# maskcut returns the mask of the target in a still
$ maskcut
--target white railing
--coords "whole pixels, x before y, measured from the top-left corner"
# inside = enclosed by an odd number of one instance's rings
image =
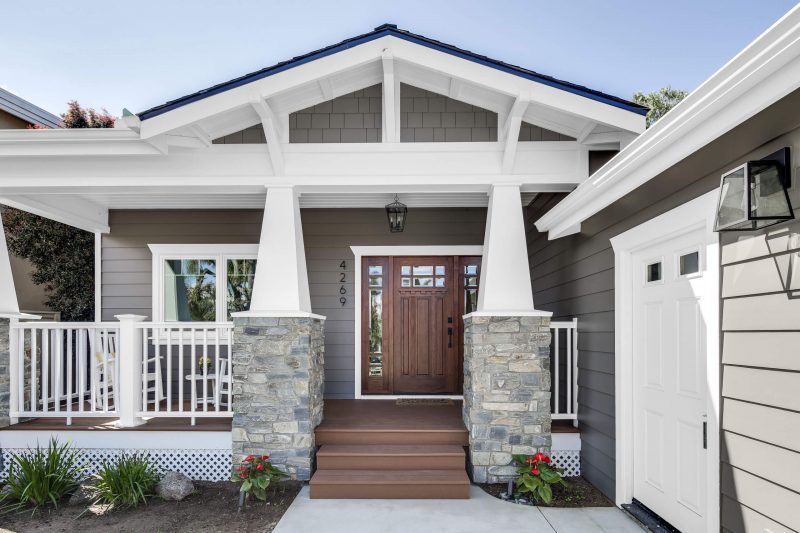
[[[553,399],[552,420],[574,420],[577,428],[577,420],[578,400],[577,396],[578,388],[578,340],[577,317],[570,321],[555,321],[551,322],[552,341],[551,345],[552,365],[552,385]],[[562,391],[564,400],[562,402]]]
[[[160,417],[187,418],[194,424],[197,417],[232,417],[232,377],[230,356],[233,345],[233,323],[198,324],[142,322],[143,316],[121,315],[118,322],[83,323],[20,321],[12,320],[10,342],[10,415],[13,424],[21,418],[46,417],[63,418],[69,426],[74,417],[95,417],[116,418],[119,426],[130,427],[142,424],[145,418]]]
[[[192,417],[192,425],[197,417],[232,416],[232,377],[230,356],[233,344],[233,323],[203,325],[164,323],[141,323],[136,326],[141,331],[142,356],[141,389],[143,409],[137,415],[141,417]]]
[[[65,417],[70,424],[72,416],[85,417],[112,417],[117,415],[117,385],[119,381],[119,370],[116,364],[119,323],[20,322],[12,320],[10,341],[11,355],[9,370],[11,379],[10,404],[10,414],[11,418],[30,417]]]

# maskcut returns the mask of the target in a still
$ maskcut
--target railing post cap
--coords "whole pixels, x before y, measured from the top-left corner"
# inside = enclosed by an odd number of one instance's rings
[[[130,314],[119,314],[114,317],[120,321],[124,321],[141,322],[146,320],[147,316],[142,315]]]

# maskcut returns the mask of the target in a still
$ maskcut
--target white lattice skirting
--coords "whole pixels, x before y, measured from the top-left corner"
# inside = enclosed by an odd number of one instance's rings
[[[157,469],[162,473],[169,471],[181,472],[193,480],[214,481],[224,481],[230,479],[232,466],[232,454],[230,449],[148,449],[144,450],[103,448],[93,449],[86,448],[77,450],[85,463],[87,476],[97,472],[103,461],[108,461],[115,458],[124,453],[129,454],[138,453],[148,455],[155,463]],[[8,470],[12,453],[20,454],[27,453],[28,449],[0,449],[0,481],[5,480]]]
[[[564,470],[563,477],[577,477],[581,475],[580,462],[580,450],[551,450],[551,457],[553,465]]]

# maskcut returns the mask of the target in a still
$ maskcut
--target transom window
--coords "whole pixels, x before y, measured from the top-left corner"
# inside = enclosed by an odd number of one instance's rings
[[[149,245],[153,254],[153,317],[155,321],[174,322],[223,322],[232,320],[232,313],[249,310],[256,268],[257,245]]]

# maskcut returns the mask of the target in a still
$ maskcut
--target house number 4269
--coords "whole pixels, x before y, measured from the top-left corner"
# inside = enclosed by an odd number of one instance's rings
[[[346,261],[342,260],[339,266],[341,268],[342,272],[339,273],[339,283],[341,283],[339,290],[339,294],[341,295],[339,299],[341,306],[345,306],[347,302],[346,294],[347,292],[345,285],[346,281]]]

